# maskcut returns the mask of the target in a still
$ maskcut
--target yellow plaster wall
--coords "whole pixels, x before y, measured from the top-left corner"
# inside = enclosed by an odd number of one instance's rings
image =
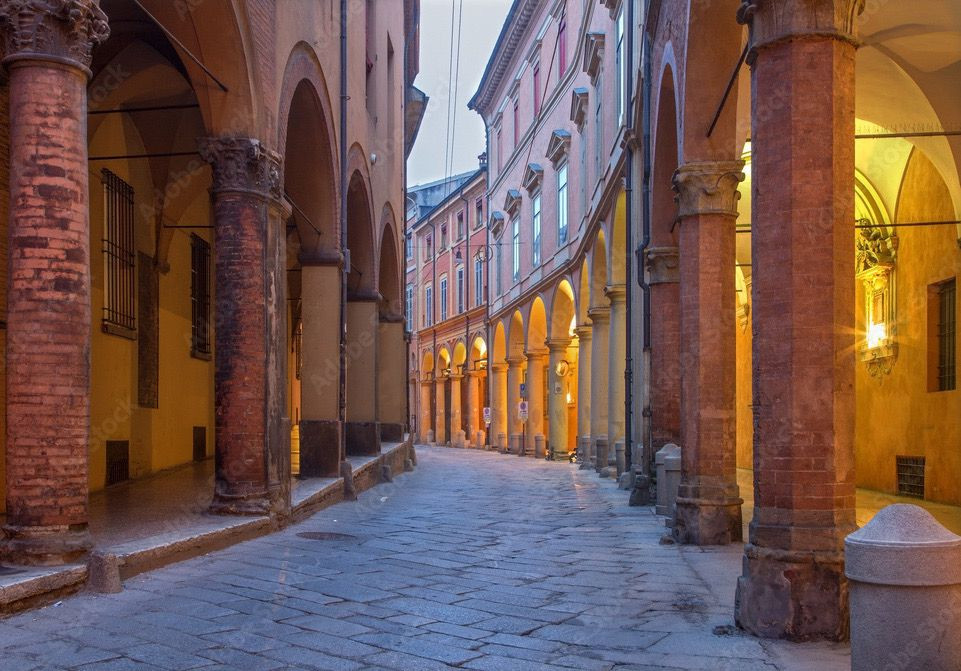
[[[961,391],[928,392],[927,293],[928,285],[956,276],[961,265],[956,226],[897,228],[900,239],[896,270],[896,292],[898,358],[890,374],[876,378],[871,377],[862,363],[857,364],[856,383],[857,408],[855,449],[858,486],[889,492],[897,492],[895,460],[897,455],[926,456],[926,499],[961,505]],[[947,188],[931,162],[916,149],[907,165],[901,188],[895,220],[901,222],[954,220],[954,212]],[[857,287],[857,312],[858,346],[862,345],[865,326],[863,290]]]
[[[736,462],[738,468],[753,469],[753,429],[752,396],[752,337],[750,315],[747,324],[744,330],[736,321]]]

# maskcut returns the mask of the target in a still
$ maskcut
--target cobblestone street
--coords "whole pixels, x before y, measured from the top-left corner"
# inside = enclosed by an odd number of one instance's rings
[[[571,669],[597,670],[700,669],[727,671],[782,669],[838,670],[848,668],[847,646],[799,645],[748,638],[732,628],[734,580],[739,572],[741,547],[701,549],[658,544],[664,524],[650,509],[628,509],[626,493],[574,466],[474,451],[419,447],[417,470],[364,493],[359,502],[337,505],[281,532],[131,579],[119,595],[79,595],[58,604],[0,621],[2,670],[62,669],[109,670],[145,669],[476,669],[480,670]]]

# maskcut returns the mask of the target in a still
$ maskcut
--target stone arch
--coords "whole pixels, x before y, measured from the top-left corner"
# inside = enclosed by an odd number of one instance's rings
[[[463,366],[467,360],[467,349],[463,339],[458,339],[453,346],[453,353],[451,362],[453,367]]]
[[[450,351],[447,346],[442,346],[438,353],[436,361],[436,367],[437,375],[441,376],[450,370],[452,360]]]
[[[651,243],[652,247],[677,247],[677,233],[675,223],[677,209],[675,204],[672,179],[679,163],[678,122],[675,80],[671,67],[667,65],[661,75],[661,81],[658,93],[657,116],[655,122],[654,150],[652,155],[653,169],[651,179]]]
[[[622,189],[616,198],[614,211],[610,229],[610,254],[608,263],[609,275],[609,283],[615,285],[623,285],[626,281],[626,192]]]
[[[529,314],[527,329],[527,351],[542,350],[545,346],[545,342],[547,338],[547,320],[545,304],[542,298],[538,295],[532,301]]]
[[[379,248],[378,289],[381,299],[381,306],[380,310],[382,316],[399,316],[403,314],[403,302],[396,236],[392,214],[387,206],[384,213],[384,221]]]
[[[428,373],[432,373],[434,370],[434,355],[432,351],[428,349],[423,352],[421,360],[421,372],[424,377],[426,377]]]
[[[578,285],[579,289],[576,304],[577,308],[578,324],[581,325],[587,324],[589,318],[588,313],[590,305],[590,270],[587,256],[586,255],[581,264],[578,279]]]
[[[603,231],[599,230],[593,245],[591,256],[590,296],[589,303],[591,308],[608,306],[605,290],[608,277],[606,243]]]
[[[510,319],[507,336],[508,349],[507,354],[508,357],[516,357],[523,356],[525,349],[525,341],[524,318],[519,310],[515,310]]]
[[[347,242],[350,258],[348,280],[348,293],[356,295],[372,295],[376,288],[376,278],[374,266],[373,217],[371,203],[369,182],[359,170],[355,170],[350,177],[347,196]]]
[[[497,320],[494,331],[492,354],[494,364],[501,364],[505,362],[507,354],[507,346],[506,333],[503,320]]]
[[[556,285],[551,303],[551,308],[549,332],[550,338],[560,340],[571,337],[571,325],[577,313],[575,296],[573,288],[568,279],[563,279]]]

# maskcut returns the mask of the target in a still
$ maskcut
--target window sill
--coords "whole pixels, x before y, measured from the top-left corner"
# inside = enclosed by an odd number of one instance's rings
[[[137,338],[137,334],[136,330],[108,322],[104,321],[102,323],[102,332],[109,335],[113,335],[125,338],[126,339],[135,341]]]
[[[199,360],[208,361],[208,362],[212,360],[212,354],[209,352],[202,352],[198,350],[192,348],[190,352],[191,357]]]

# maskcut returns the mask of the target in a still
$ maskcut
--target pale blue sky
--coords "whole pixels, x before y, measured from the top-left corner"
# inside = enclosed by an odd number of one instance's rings
[[[449,80],[452,11],[458,10],[460,0],[421,0],[420,71],[414,85],[426,92],[430,100],[416,143],[408,161],[408,185],[414,185],[445,177],[445,136],[448,118],[448,101],[454,93],[454,84]],[[456,93],[457,111],[451,175],[477,168],[477,156],[485,149],[484,126],[479,115],[467,109],[467,102],[476,90],[512,0],[463,0],[463,8],[459,75]]]

